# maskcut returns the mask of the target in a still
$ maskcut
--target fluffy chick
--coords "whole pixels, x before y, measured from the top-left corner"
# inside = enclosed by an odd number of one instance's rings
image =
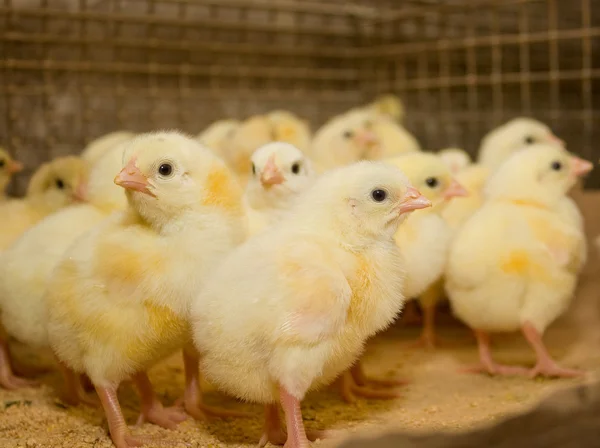
[[[190,304],[211,269],[226,252],[243,240],[242,190],[222,161],[196,141],[176,133],[164,132],[139,136],[126,146],[124,158],[125,166],[115,178],[115,183],[125,188],[129,206],[126,211],[114,215],[76,241],[63,257],[54,273],[46,296],[49,312],[48,332],[51,345],[60,361],[68,368],[88,375],[95,387],[107,416],[112,440],[118,448],[137,446],[141,441],[130,435],[120,409],[116,392],[119,383],[131,376],[139,390],[142,404],[141,418],[171,429],[185,417],[179,410],[164,408],[155,395],[145,371],[161,359],[184,347],[191,339],[188,317]],[[198,398],[198,363],[188,358],[186,362],[186,388],[185,409],[202,415]]]
[[[395,231],[408,212],[430,205],[395,167],[375,162],[363,162],[330,171],[322,176],[303,194],[289,215],[229,254],[214,272],[191,308],[195,342],[202,355],[202,365],[209,379],[226,391],[238,397],[267,405],[265,433],[260,443],[282,444],[286,438],[281,428],[276,404],[279,400],[285,412],[287,426],[287,447],[308,447],[300,409],[300,402],[309,390],[331,381],[351,364],[362,351],[365,340],[392,322],[402,305],[403,265],[399,250],[392,240]]]
[[[219,155],[223,154],[223,149],[226,145],[228,141],[233,135],[235,131],[240,125],[240,121],[233,119],[222,119],[224,120],[219,120],[213,123],[197,136],[196,138],[199,142]]]
[[[464,169],[472,164],[471,156],[465,151],[463,149],[451,147],[451,148],[442,149],[438,153],[438,155],[442,160],[449,168],[452,174],[455,175]]]
[[[23,165],[19,162],[13,159],[7,151],[0,146],[0,203],[6,199],[5,191],[11,179],[14,174],[19,172],[23,170]]]
[[[85,200],[88,169],[87,163],[78,157],[68,156],[43,164],[34,174],[29,183],[26,198],[9,200],[0,204],[0,214],[3,220],[0,230],[0,251],[4,249],[27,229],[48,215],[72,203]]]
[[[0,313],[2,325],[7,334],[25,344],[39,348],[49,347],[47,333],[47,317],[44,295],[55,267],[66,250],[78,237],[103,220],[111,211],[125,208],[126,200],[123,189],[113,183],[114,174],[122,167],[123,150],[118,147],[110,150],[98,160],[91,171],[87,191],[87,203],[67,207],[45,218],[24,233],[0,255]],[[6,388],[12,389],[33,384],[14,376],[8,363],[9,355],[6,339],[0,337],[0,348],[3,352],[0,362],[0,385]],[[68,379],[64,400],[71,404],[77,404],[82,397],[79,383],[71,375]]]
[[[367,110],[356,109],[344,114],[333,118],[323,125],[315,134],[311,147],[311,158],[314,162],[318,173],[332,168],[349,164],[365,159],[370,160],[381,158],[381,147],[378,139],[372,130],[372,114]]]
[[[315,177],[315,173],[310,162],[299,149],[289,143],[275,142],[263,146],[254,153],[251,160],[252,174],[245,189],[244,202],[248,224],[248,232],[250,236],[255,234],[282,217],[293,205],[299,194],[311,185]]]
[[[496,169],[511,155],[515,152],[537,143],[548,143],[563,146],[564,142],[554,135],[549,127],[543,123],[531,118],[520,117],[511,120],[489,132],[482,140],[479,150],[478,162],[484,166],[490,168],[492,171]]]
[[[275,110],[266,115],[271,125],[272,129],[272,137],[273,141],[286,142],[293,145],[305,154],[309,151],[311,142],[311,132],[309,124],[304,120],[292,113],[284,110]]]
[[[393,94],[384,94],[379,96],[371,103],[367,106],[374,112],[389,117],[396,122],[401,123],[403,122],[405,115],[404,105],[398,96]]]
[[[493,361],[489,346],[489,333],[521,330],[536,354],[537,362],[528,375],[569,376],[579,375],[578,371],[560,367],[550,356],[542,341],[542,333],[569,305],[576,285],[581,245],[585,238],[581,229],[561,216],[561,204],[567,192],[576,182],[578,177],[588,172],[592,167],[591,163],[575,157],[558,145],[536,145],[516,153],[503,164],[486,185],[486,203],[460,229],[452,245],[446,277],[446,286],[454,313],[474,330],[478,342],[481,364],[477,369],[492,374],[510,374],[523,373],[525,369],[497,364]]]
[[[88,162],[91,165],[95,164],[105,153],[120,144],[131,140],[135,137],[134,133],[127,131],[116,131],[104,135],[88,143],[81,154],[81,158]]]
[[[380,115],[374,115],[371,120],[372,124],[371,130],[376,136],[380,143],[380,149],[379,158],[384,159],[389,158],[408,153],[417,152],[421,151],[420,145],[415,137],[402,126],[388,117]]]

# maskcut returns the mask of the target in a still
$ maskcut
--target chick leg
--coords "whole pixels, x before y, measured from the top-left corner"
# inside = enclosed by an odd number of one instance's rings
[[[357,399],[357,397],[361,397],[371,399],[394,399],[400,397],[399,393],[395,391],[374,389],[369,387],[357,385],[352,374],[351,369],[347,369],[341,376],[338,381],[342,398],[346,403],[354,403]]]
[[[167,429],[175,429],[177,425],[187,418],[184,412],[177,408],[165,408],[155,395],[153,388],[149,379],[145,371],[134,375],[133,380],[140,394],[141,400],[141,412],[136,424],[140,424],[146,421],[150,422]]]
[[[245,412],[222,409],[208,406],[203,403],[200,386],[200,380],[199,365],[200,355],[193,347],[186,347],[183,352],[185,376],[185,384],[184,398],[183,402],[185,411],[194,418],[198,420],[207,420],[207,414],[212,416],[221,417],[249,417],[253,415]]]
[[[475,373],[487,373],[491,375],[523,375],[527,373],[526,369],[516,366],[511,366],[499,364],[494,361],[491,354],[490,345],[490,340],[489,336],[486,332],[479,330],[474,330],[474,333],[477,340],[480,359],[480,365],[473,367],[464,369],[465,371]]]
[[[80,383],[80,379],[73,370],[57,359],[58,364],[64,380],[65,387],[61,395],[61,399],[66,403],[72,406],[76,406],[80,404],[84,404],[93,407],[97,407],[98,403],[93,399],[87,397]]]
[[[575,377],[583,375],[584,371],[561,367],[554,361],[548,352],[543,341],[540,333],[530,322],[526,322],[521,329],[528,342],[534,350],[536,354],[537,360],[536,364],[528,374],[531,378],[541,375],[552,377]]]
[[[280,401],[285,413],[286,423],[288,436],[284,448],[309,448],[310,446],[304,427],[299,400],[288,392],[284,387],[280,387]]]
[[[11,362],[9,349],[7,341],[0,335],[0,386],[4,387],[5,389],[14,390],[21,388],[38,386],[39,383],[18,377],[14,375],[11,366]]]
[[[435,327],[436,307],[443,295],[443,280],[438,280],[423,292],[419,298],[419,302],[423,315],[423,322],[422,331],[419,339],[415,342],[414,346],[421,347],[428,349],[433,349],[440,345],[440,342],[436,334]]]
[[[273,445],[284,445],[287,439],[287,433],[283,427],[279,413],[279,408],[277,404],[267,404],[265,407],[265,422],[263,435],[261,437],[258,447],[260,448],[264,447],[267,443],[271,443]],[[313,431],[309,430],[305,432],[307,437],[310,441],[314,441],[318,439],[323,439],[334,434],[327,431]]]

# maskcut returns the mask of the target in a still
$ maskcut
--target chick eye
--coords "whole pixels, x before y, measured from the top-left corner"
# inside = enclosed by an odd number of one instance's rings
[[[434,188],[438,186],[439,184],[439,182],[437,178],[433,177],[428,177],[425,182],[429,187]]]
[[[65,186],[63,180],[61,179],[57,179],[55,182],[55,184],[57,188],[63,190]]]
[[[551,165],[552,170],[559,171],[562,169],[562,165],[561,162],[557,161],[553,161]]]
[[[371,195],[374,201],[375,200],[377,202],[381,202],[385,200],[387,197],[387,192],[383,190],[379,189],[377,189],[372,191]]]
[[[343,135],[345,139],[351,139],[353,136],[354,135],[352,131],[345,131]]]
[[[158,169],[158,173],[162,176],[168,176],[173,172],[173,168],[171,164],[165,163],[164,163],[160,165]]]
[[[4,160],[0,160],[0,168],[4,167],[5,166],[5,162]]]
[[[291,170],[293,174],[299,174],[300,170],[300,164],[301,163],[297,162],[292,165]]]
[[[256,168],[253,162],[251,165],[251,170],[253,175],[257,174],[256,173]]]
[[[531,136],[526,136],[525,139],[525,143],[529,145],[530,144],[536,143],[535,142],[535,138]]]

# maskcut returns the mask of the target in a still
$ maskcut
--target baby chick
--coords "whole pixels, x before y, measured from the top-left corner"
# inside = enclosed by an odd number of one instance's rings
[[[235,131],[240,125],[240,121],[233,119],[222,119],[224,120],[219,120],[213,123],[195,138],[205,146],[210,149],[218,155],[223,154],[223,148],[228,140],[230,139]]]
[[[6,150],[0,147],[0,203],[6,199],[5,192],[8,185],[11,179],[14,174],[19,172],[23,170],[23,165],[19,162],[14,160]]]
[[[202,365],[209,379],[226,391],[243,399],[263,403],[267,406],[265,432],[260,443],[283,444],[286,437],[280,426],[277,401],[282,404],[287,424],[287,447],[307,447],[308,443],[301,416],[300,402],[308,391],[331,381],[352,364],[362,351],[365,340],[391,323],[402,306],[403,264],[399,250],[393,241],[393,235],[409,211],[429,206],[430,202],[417,191],[397,168],[378,162],[362,162],[325,173],[300,198],[292,211],[283,219],[230,253],[214,272],[192,306],[192,321],[195,342],[202,356]]]
[[[380,149],[379,158],[384,159],[389,158],[408,153],[421,151],[421,147],[415,137],[411,134],[402,126],[388,117],[379,114],[372,117],[371,122],[372,124],[371,129],[380,143]]]
[[[479,150],[479,157],[478,162],[484,166],[494,170],[498,168],[512,153],[537,143],[548,143],[563,146],[564,142],[554,135],[548,126],[534,119],[524,117],[520,117],[511,120],[488,133],[482,140]]]
[[[372,125],[371,113],[364,110],[356,109],[344,114],[333,118],[323,125],[316,133],[313,140],[310,154],[319,172],[356,162],[365,159],[370,160],[380,158],[381,147],[378,139],[371,129]]]
[[[591,170],[591,163],[573,156],[559,145],[537,144],[513,155],[492,176],[486,186],[486,203],[460,229],[451,247],[447,272],[447,289],[454,313],[474,330],[478,342],[481,366],[477,369],[492,374],[510,374],[523,373],[525,369],[497,364],[492,358],[489,345],[489,333],[521,330],[536,354],[537,362],[528,375],[567,376],[579,375],[578,371],[561,367],[551,358],[542,341],[543,331],[569,306],[576,283],[584,235],[581,229],[563,216],[562,203],[568,190],[575,184],[578,178]]]
[[[4,218],[0,229],[0,252],[27,229],[45,217],[61,208],[76,202],[85,200],[85,194],[88,170],[86,162],[77,157],[68,156],[43,164],[33,175],[28,186],[27,197],[23,199],[11,199],[0,204],[0,215]]]
[[[134,133],[127,131],[116,131],[104,135],[88,143],[88,144],[81,153],[81,157],[91,165],[92,165],[103,155],[109,150],[122,143],[129,141],[135,137]]]
[[[272,127],[272,137],[273,141],[286,142],[293,145],[305,154],[309,151],[311,142],[311,131],[308,123],[290,112],[283,110],[275,110],[266,115]]]
[[[91,171],[87,191],[87,203],[67,207],[45,218],[24,233],[0,255],[0,314],[3,326],[7,334],[25,344],[40,348],[49,347],[47,332],[47,316],[44,298],[44,294],[55,267],[66,250],[78,237],[103,220],[111,211],[125,208],[126,200],[123,189],[113,183],[114,174],[122,167],[122,151],[118,147],[110,150],[98,160]],[[8,362],[9,357],[7,341],[0,337],[0,349],[4,350],[0,362],[0,385],[6,388],[12,389],[33,384],[14,376]],[[71,404],[77,404],[82,398],[79,382],[72,376],[66,376],[67,383],[64,400]]]
[[[190,304],[212,268],[223,255],[243,239],[242,190],[221,160],[194,140],[170,131],[138,136],[126,146],[124,157],[125,166],[115,178],[115,183],[125,188],[129,206],[126,211],[115,214],[79,239],[66,253],[55,270],[46,295],[49,313],[48,331],[50,342],[57,356],[67,368],[79,373],[86,372],[95,387],[108,419],[111,437],[117,448],[137,446],[141,440],[130,435],[119,406],[116,390],[121,382],[131,377],[141,393],[142,421],[146,420],[172,429],[186,417],[179,410],[163,408],[153,391],[146,370],[160,360],[185,346],[191,339],[188,317]],[[198,365],[186,361],[186,375],[195,370],[195,374],[186,377],[185,408],[199,415],[201,404],[189,400],[198,398]]]
[[[371,110],[379,114],[384,115],[399,123],[402,123],[404,119],[405,113],[404,107],[402,102],[398,96],[393,94],[384,94],[379,96],[371,103],[368,106]]]
[[[246,187],[244,202],[248,223],[248,229],[249,235],[253,235],[277,220],[290,209],[299,194],[312,184],[315,175],[310,162],[299,149],[290,144],[281,142],[274,142],[263,146],[254,153],[251,160],[252,174]]]
[[[455,175],[464,169],[472,164],[471,158],[467,152],[462,149],[452,147],[450,148],[443,149],[438,152],[438,155],[442,160],[449,168],[452,174]]]

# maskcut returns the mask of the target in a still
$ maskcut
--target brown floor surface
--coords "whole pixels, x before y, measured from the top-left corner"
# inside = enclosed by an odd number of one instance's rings
[[[557,380],[513,378],[497,378],[459,373],[459,366],[476,362],[476,347],[468,330],[444,315],[439,330],[448,344],[434,353],[406,347],[407,342],[417,336],[418,328],[398,324],[369,343],[365,363],[368,373],[381,376],[394,375],[406,378],[412,382],[403,389],[403,397],[393,401],[359,401],[353,405],[345,405],[332,388],[310,395],[302,406],[307,427],[338,429],[343,437],[358,431],[378,430],[391,427],[418,431],[432,429],[460,430],[495,421],[505,415],[527,409],[551,391],[586,380]],[[41,378],[44,384],[41,388],[11,392],[0,389],[0,447],[112,447],[102,411],[83,408],[67,408],[56,400],[53,388],[61,384],[58,373],[49,373]],[[593,243],[590,238],[590,260],[581,279],[577,297],[569,313],[551,327],[545,338],[551,351],[561,362],[589,370],[592,377],[600,370],[600,333],[598,299],[600,288],[599,264]],[[204,388],[207,403],[256,411],[254,418],[206,423],[186,421],[175,431],[164,430],[148,424],[133,430],[137,433],[159,434],[181,446],[204,447],[254,447],[259,439],[262,425],[262,411],[259,406],[239,403],[222,395],[206,384]],[[182,391],[182,366],[177,356],[153,369],[149,374],[164,402],[172,403]],[[533,362],[532,353],[519,335],[506,335],[495,338],[495,352],[500,361],[529,364]],[[600,234],[600,193],[576,194],[586,218],[589,237]],[[127,420],[133,424],[138,408],[136,394],[127,386],[121,390],[121,400]],[[39,362],[39,355],[23,347],[15,346],[14,351],[19,360],[30,363]],[[51,365],[50,357],[44,355],[43,362]],[[323,447],[333,442],[317,442]]]

